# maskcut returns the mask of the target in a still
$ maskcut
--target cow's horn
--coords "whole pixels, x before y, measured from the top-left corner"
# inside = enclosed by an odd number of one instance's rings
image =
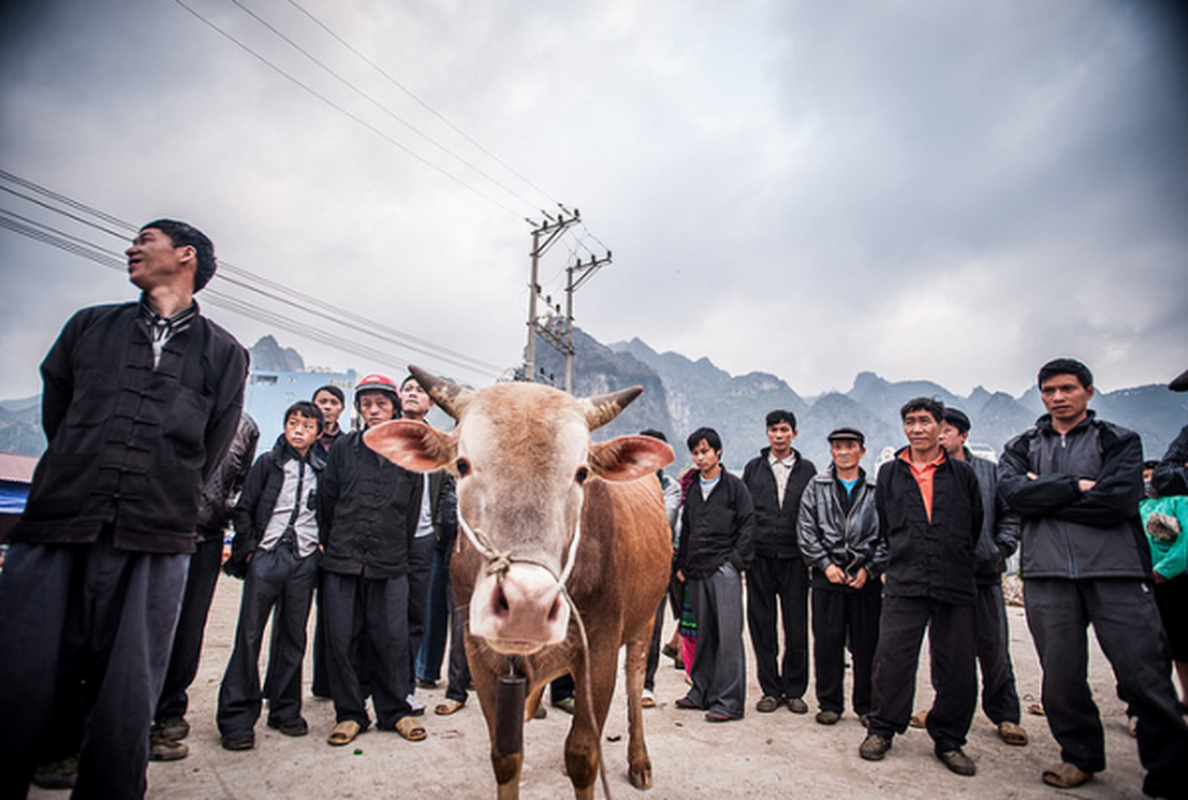
[[[476,393],[470,390],[430,374],[413,365],[409,365],[409,371],[421,386],[441,409],[455,420],[460,420],[469,404],[473,399]]]
[[[612,421],[620,412],[643,392],[643,387],[636,386],[618,392],[580,399],[589,430],[594,430]]]

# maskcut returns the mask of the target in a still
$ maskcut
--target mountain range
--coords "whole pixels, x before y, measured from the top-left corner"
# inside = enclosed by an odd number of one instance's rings
[[[1029,428],[1044,409],[1034,386],[1018,398],[979,387],[962,397],[933,382],[921,380],[890,382],[871,372],[860,372],[847,392],[830,392],[806,400],[777,375],[757,371],[735,377],[703,357],[695,361],[675,352],[658,353],[638,338],[604,345],[578,328],[574,333],[575,357],[574,394],[587,397],[637,385],[644,386],[644,393],[614,421],[594,434],[598,441],[651,428],[665,433],[677,454],[674,472],[690,464],[684,442],[689,432],[702,425],[716,428],[724,442],[723,463],[737,472],[766,445],[764,416],[777,407],[793,412],[798,422],[797,449],[819,468],[829,463],[827,433],[843,425],[860,428],[867,437],[866,467],[871,470],[884,448],[898,448],[905,444],[897,410],[906,400],[920,396],[935,397],[966,412],[974,423],[969,442],[985,444],[998,453],[1011,437]],[[1188,419],[1188,398],[1161,385],[1148,385],[1099,394],[1090,405],[1104,418],[1139,432],[1148,458],[1158,458]],[[0,451],[39,456],[46,446],[39,419],[41,398],[0,401]],[[263,337],[251,349],[253,367],[268,370],[304,370],[304,360],[293,348],[282,348],[272,336]],[[546,376],[564,375],[563,359],[550,347],[538,339],[537,364]]]

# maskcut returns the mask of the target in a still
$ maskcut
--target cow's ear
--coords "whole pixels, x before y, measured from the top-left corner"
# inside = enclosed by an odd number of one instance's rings
[[[456,447],[455,438],[450,434],[441,432],[423,423],[406,420],[393,420],[376,426],[365,432],[363,438],[368,447],[400,466],[416,472],[431,472],[450,464],[453,460]]]
[[[629,481],[654,473],[674,461],[674,452],[666,443],[649,436],[627,436],[617,438],[604,443],[591,445],[589,461],[592,472],[602,478],[612,481]]]

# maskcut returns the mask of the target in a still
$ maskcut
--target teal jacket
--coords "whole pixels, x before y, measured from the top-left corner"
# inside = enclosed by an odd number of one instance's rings
[[[1172,541],[1154,538],[1148,532],[1147,536],[1150,546],[1154,571],[1163,577],[1170,580],[1184,574],[1188,565],[1188,496],[1176,495],[1164,497],[1142,499],[1140,503],[1140,512],[1145,532],[1149,517],[1154,513],[1162,513],[1176,518],[1180,522],[1181,533]]]

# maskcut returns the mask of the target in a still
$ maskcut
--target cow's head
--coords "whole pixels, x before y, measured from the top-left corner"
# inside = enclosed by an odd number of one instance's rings
[[[532,383],[505,383],[474,392],[409,367],[421,385],[458,424],[451,433],[442,432],[420,423],[399,420],[379,425],[364,435],[368,446],[407,469],[423,472],[446,468],[456,477],[460,526],[467,525],[487,550],[511,556],[507,571],[489,565],[477,576],[469,613],[471,634],[484,637],[495,650],[509,654],[529,654],[566,638],[570,613],[558,582],[572,566],[587,480],[631,481],[651,474],[673,461],[673,452],[665,443],[649,437],[627,436],[596,445],[590,441],[589,431],[608,423],[643,390],[638,387],[594,398],[577,399],[558,390]]]

